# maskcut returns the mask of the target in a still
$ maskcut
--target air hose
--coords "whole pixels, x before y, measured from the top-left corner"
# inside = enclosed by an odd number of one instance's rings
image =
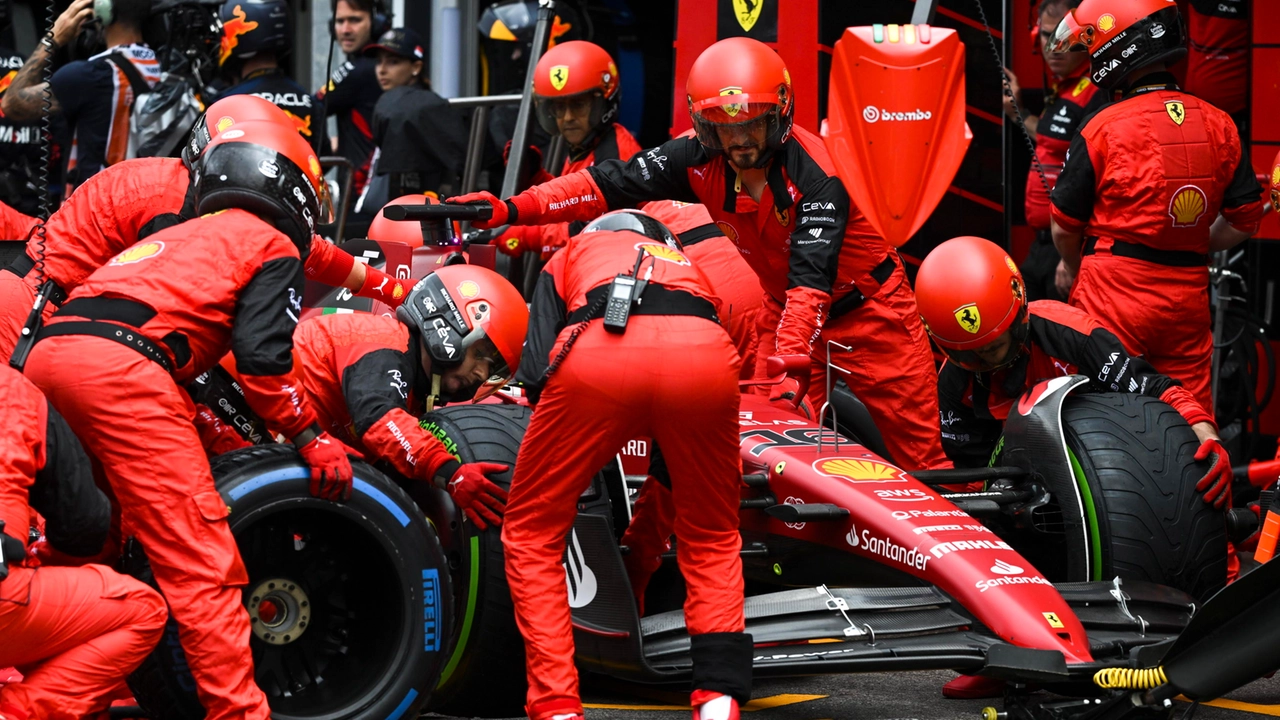
[[[1110,689],[1144,690],[1154,688],[1169,682],[1162,667],[1154,668],[1106,668],[1098,671],[1093,677],[1094,682],[1099,688]]]

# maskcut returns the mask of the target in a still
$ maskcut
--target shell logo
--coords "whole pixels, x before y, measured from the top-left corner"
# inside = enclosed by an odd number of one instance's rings
[[[835,458],[816,461],[814,465],[815,470],[826,475],[841,477],[854,482],[899,482],[907,479],[905,472],[894,466],[881,461],[869,459]]]
[[[221,116],[215,124],[215,135],[220,134],[235,124],[235,122],[233,118],[229,116]]]
[[[1116,22],[1114,16],[1110,14],[1105,14],[1098,18],[1098,29],[1103,33],[1110,33],[1115,27]]]
[[[1205,214],[1207,206],[1207,199],[1203,191],[1195,185],[1186,185],[1179,189],[1173,196],[1170,203],[1168,212],[1172,219],[1173,227],[1192,227],[1198,224],[1199,219]]]
[[[1009,270],[1014,273],[1018,273],[1018,269],[1016,265],[1008,255],[1004,256],[1004,261]]]
[[[1280,187],[1280,165],[1277,165],[1273,170],[1271,177],[1271,184],[1273,188]]]
[[[320,164],[317,158],[313,155],[308,156],[308,167],[312,176],[316,178],[320,177],[322,173]]]
[[[691,262],[680,252],[668,246],[654,243],[639,243],[633,247],[638,250],[643,250],[645,254],[653,258],[679,265],[686,266],[690,266]]]
[[[164,250],[165,244],[161,241],[151,241],[131,246],[113,258],[108,264],[112,266],[121,266],[140,262],[158,255]]]
[[[458,287],[459,294],[465,299],[471,299],[477,296],[480,290],[478,284],[470,279],[461,283]]]
[[[397,282],[394,287],[392,291],[392,298],[398,300],[405,296],[405,292],[404,288],[401,283]]]
[[[716,225],[724,235],[730,239],[733,243],[737,244],[739,240],[739,234],[733,226],[727,222],[723,221],[716,221]]]

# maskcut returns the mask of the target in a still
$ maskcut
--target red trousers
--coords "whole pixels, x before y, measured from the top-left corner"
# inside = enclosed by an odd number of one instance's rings
[[[661,447],[672,477],[679,564],[688,586],[685,614],[690,635],[741,632],[744,627],[738,508],[741,479],[738,452],[739,365],[729,337],[706,320],[692,317],[633,316],[624,335],[612,335],[596,322],[583,333],[541,395],[518,455],[503,525],[506,570],[519,627],[525,639],[528,683],[527,712],[532,720],[543,720],[559,713],[581,713],[563,554],[576,514],[576,501],[594,475],[631,438],[648,435]]]
[[[84,336],[61,336],[43,340],[34,347],[25,372],[67,420],[89,454],[99,459],[121,509],[124,534],[136,537],[144,547],[158,583],[179,626],[180,639],[208,718],[269,718],[266,697],[256,685],[249,645],[250,623],[239,590],[249,581],[227,522],[228,508],[216,489],[186,398],[162,367],[135,351],[107,339]]]
[[[866,407],[882,435],[894,462],[907,470],[950,467],[941,446],[937,377],[928,340],[919,316],[915,298],[899,265],[877,293],[851,312],[826,322],[813,347],[810,388],[807,395],[815,411],[819,411],[826,399],[828,341],[852,348],[847,351],[830,346],[831,363],[847,372],[836,371],[832,383],[841,378]],[[768,297],[756,321],[759,340],[756,377],[767,377],[765,363],[776,344],[776,329],[783,306]]]
[[[1207,269],[1203,268],[1175,268],[1135,259],[1105,255],[1085,256],[1069,297],[1070,304],[1083,309],[1116,335],[1131,354],[1143,357],[1158,371],[1181,382],[1203,408],[1212,413],[1211,372],[1213,346],[1209,302]]]
[[[735,245],[727,237],[711,237],[686,248],[686,253],[695,265],[709,280],[711,288],[721,302],[720,319],[735,345],[742,362],[742,380],[753,378],[756,361],[756,318],[763,302],[764,292],[754,271],[742,258]]]
[[[0,588],[0,667],[15,666],[24,676],[23,682],[0,686],[0,715],[7,704],[28,713],[32,720],[76,720],[107,711],[114,690],[141,663],[160,638],[167,615],[164,599],[147,585],[97,564],[78,568],[45,567],[41,568],[11,567],[9,576]]]

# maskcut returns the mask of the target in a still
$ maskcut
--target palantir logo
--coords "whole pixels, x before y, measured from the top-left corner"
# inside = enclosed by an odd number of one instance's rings
[[[864,108],[862,115],[865,121],[869,123],[874,123],[878,121],[880,116],[879,108],[869,105]]]
[[[991,568],[991,572],[1001,575],[1019,575],[1023,573],[1024,569],[1018,566],[1006,562],[1002,560],[996,560],[994,564]]]
[[[593,571],[587,566],[581,546],[577,537],[575,528],[571,533],[571,541],[566,550],[566,560],[564,564],[569,598],[569,606],[575,609],[585,607],[593,601],[597,593],[597,581]]]

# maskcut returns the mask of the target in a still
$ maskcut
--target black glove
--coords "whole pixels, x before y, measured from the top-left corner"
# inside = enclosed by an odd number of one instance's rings
[[[5,522],[0,519],[0,581],[4,580],[9,574],[8,564],[11,560],[15,562],[20,562],[26,557],[26,549],[21,540],[12,537],[4,532]]]

